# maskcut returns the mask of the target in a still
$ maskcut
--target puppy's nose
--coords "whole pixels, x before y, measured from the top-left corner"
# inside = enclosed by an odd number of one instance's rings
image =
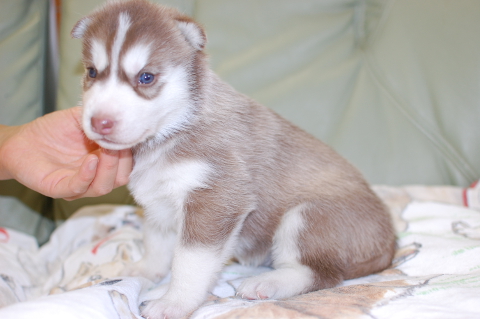
[[[114,125],[114,121],[110,119],[106,118],[102,118],[92,117],[91,120],[91,126],[94,132],[99,133],[97,134],[107,135],[112,133]]]

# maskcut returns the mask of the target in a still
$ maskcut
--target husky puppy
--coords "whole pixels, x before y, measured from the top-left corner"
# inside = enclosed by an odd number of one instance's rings
[[[133,149],[135,165],[130,177],[129,187],[135,199],[145,209],[146,225],[144,236],[145,256],[128,269],[128,274],[144,276],[158,282],[171,270],[171,281],[165,295],[160,299],[149,302],[141,314],[149,318],[178,318],[189,314],[202,304],[225,263],[232,258],[243,264],[254,265],[269,263],[273,270],[244,281],[238,289],[238,296],[248,299],[280,299],[338,285],[344,280],[381,271],[390,265],[395,248],[395,237],[387,209],[371,190],[360,173],[332,149],[267,108],[237,92],[209,69],[205,53],[206,35],[199,24],[174,9],[155,5],[144,0],[109,3],[78,22],[71,33],[74,38],[83,38],[83,61],[86,71],[83,80],[83,127],[87,136],[106,149]]]

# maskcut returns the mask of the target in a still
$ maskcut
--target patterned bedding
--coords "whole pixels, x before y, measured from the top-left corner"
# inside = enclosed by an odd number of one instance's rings
[[[478,186],[465,190],[453,187],[428,187],[416,186],[399,188],[376,186],[375,190],[389,206],[396,225],[399,247],[392,267],[378,274],[347,281],[342,286],[315,292],[283,300],[259,301],[248,301],[235,297],[235,290],[244,278],[260,273],[269,269],[247,267],[232,263],[226,266],[205,304],[192,314],[191,318],[440,318],[480,318],[480,212]],[[84,207],[57,229],[47,244],[39,248],[33,238],[10,229],[0,228],[0,319],[43,318],[130,318],[139,318],[139,306],[145,301],[159,297],[164,292],[168,277],[158,286],[145,279],[117,277],[125,265],[140,258],[142,253],[142,215],[137,208],[129,206],[102,206]]]

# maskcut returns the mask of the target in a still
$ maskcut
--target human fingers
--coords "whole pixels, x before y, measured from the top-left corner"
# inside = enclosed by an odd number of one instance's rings
[[[57,184],[56,188],[51,196],[58,198],[65,198],[69,200],[84,197],[84,195],[89,189],[92,182],[95,178],[99,159],[94,153],[86,157],[79,169],[71,178],[66,177]],[[68,183],[68,186],[63,184]]]
[[[133,160],[132,153],[130,149],[125,149],[127,150],[123,150],[119,151],[119,164],[117,172],[117,175],[115,183],[114,188],[125,185],[128,183],[130,174],[133,168]]]
[[[96,171],[96,175],[88,190],[84,195],[84,197],[95,197],[107,194],[111,192],[115,188],[115,184],[120,161],[119,152],[120,151],[112,150],[101,149],[99,152],[99,161],[98,166]]]

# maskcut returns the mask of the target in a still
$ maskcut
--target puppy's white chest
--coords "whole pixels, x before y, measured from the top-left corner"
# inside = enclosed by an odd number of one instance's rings
[[[170,162],[161,157],[153,162],[142,161],[142,158],[136,158],[135,166],[130,177],[129,187],[138,203],[142,205],[146,212],[147,216],[152,217],[159,215],[169,215],[170,219],[172,213],[177,214],[183,212],[183,205],[189,193],[195,189],[208,187],[207,183],[210,174],[212,170],[209,164],[203,161],[190,159],[176,162]]]

